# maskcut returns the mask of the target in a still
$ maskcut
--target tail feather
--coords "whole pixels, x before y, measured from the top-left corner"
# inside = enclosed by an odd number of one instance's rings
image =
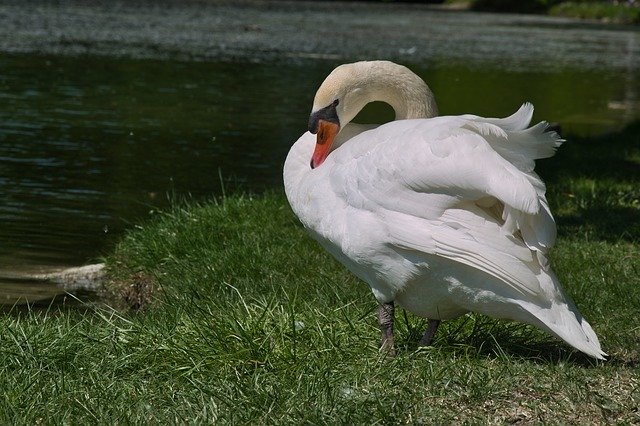
[[[584,353],[597,359],[604,360],[607,355],[602,349],[598,338],[591,326],[583,317],[572,300],[564,294],[557,278],[552,271],[542,271],[538,277],[541,285],[545,290],[552,301],[551,305],[547,307],[536,305],[523,306],[538,321],[533,321],[535,325],[549,332]]]
[[[590,325],[580,314],[577,310],[565,307],[560,308],[563,312],[557,317],[555,322],[550,323],[548,320],[543,324],[543,328],[570,345],[584,353],[597,359],[604,360],[607,355],[602,349],[598,338]]]
[[[546,266],[546,254],[555,241],[556,233],[555,222],[548,207],[545,195],[546,188],[544,184],[534,171],[535,160],[552,156],[563,141],[557,133],[547,131],[548,125],[545,121],[528,128],[533,114],[533,105],[526,102],[515,114],[503,119],[499,119],[476,117],[468,118],[473,123],[466,126],[482,135],[497,153],[520,170],[535,189],[540,209],[534,214],[526,214],[520,210],[505,206],[502,217],[505,231],[514,233],[520,229],[523,239],[529,248],[538,252],[541,264]]]
[[[494,125],[499,127],[506,131],[521,131],[528,127],[532,119],[534,108],[532,104],[526,101],[513,115],[503,118],[486,118],[473,115],[463,115],[462,118],[468,119],[474,121],[480,121]]]
[[[554,131],[548,131],[549,125],[545,120],[528,128],[534,109],[532,104],[524,103],[517,112],[508,117],[500,119],[496,118],[486,118],[470,115],[462,116],[474,123],[473,128],[485,137],[492,147],[504,158],[526,173],[532,172],[535,166],[534,160],[554,156],[556,149],[565,141]]]

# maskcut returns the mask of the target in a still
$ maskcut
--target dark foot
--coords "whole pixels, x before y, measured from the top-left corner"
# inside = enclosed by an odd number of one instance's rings
[[[395,355],[393,331],[394,313],[394,301],[386,303],[380,305],[378,311],[378,318],[381,334],[381,351],[385,352],[391,356]]]
[[[427,329],[422,337],[420,341],[419,346],[430,346],[433,340],[441,320],[429,319]]]

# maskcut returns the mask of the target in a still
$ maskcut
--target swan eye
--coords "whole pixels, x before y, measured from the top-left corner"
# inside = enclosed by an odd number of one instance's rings
[[[339,103],[339,99],[335,99],[332,104],[334,107],[338,105]]]

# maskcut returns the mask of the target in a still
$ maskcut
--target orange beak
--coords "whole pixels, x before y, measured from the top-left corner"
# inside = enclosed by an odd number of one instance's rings
[[[311,161],[311,168],[313,169],[321,165],[330,153],[332,144],[340,129],[339,124],[320,119],[318,123],[317,140],[314,152]]]

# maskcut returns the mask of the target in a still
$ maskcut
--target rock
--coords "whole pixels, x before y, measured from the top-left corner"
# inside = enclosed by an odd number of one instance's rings
[[[97,263],[84,266],[67,268],[59,271],[47,273],[33,274],[20,274],[2,277],[14,280],[49,283],[55,284],[59,288],[67,292],[74,292],[81,291],[96,292],[102,289],[106,274],[105,263]]]

